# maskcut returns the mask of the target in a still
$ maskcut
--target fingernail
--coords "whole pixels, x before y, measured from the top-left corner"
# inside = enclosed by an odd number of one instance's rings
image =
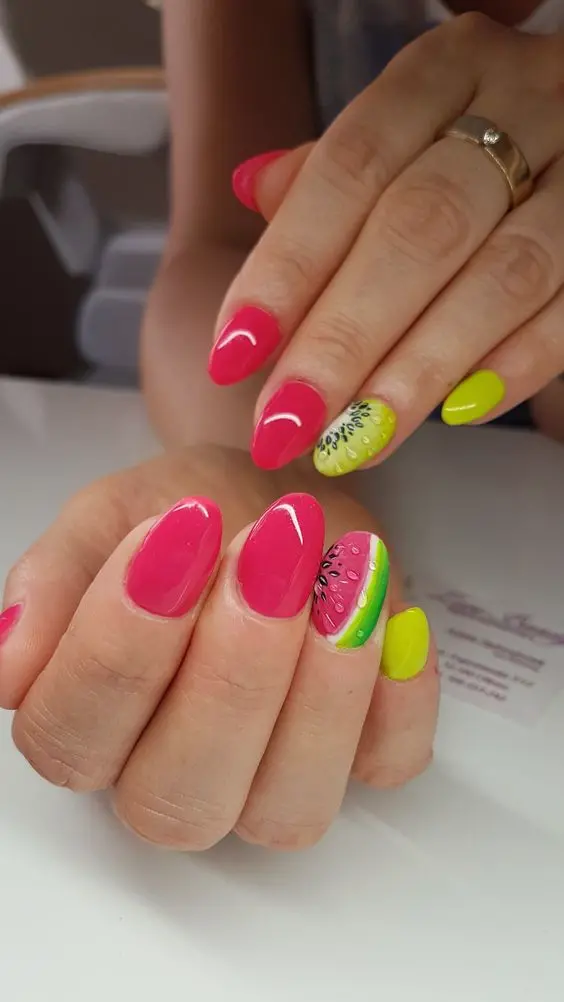
[[[424,669],[428,659],[430,646],[430,630],[427,618],[422,609],[414,607],[397,614],[388,620],[385,637],[381,665],[381,672],[392,681],[408,681],[418,676]]]
[[[296,380],[284,383],[274,394],[265,406],[255,429],[251,449],[251,455],[256,465],[264,469],[277,469],[292,461],[313,446],[326,420],[326,405],[324,399],[316,389],[308,383]]]
[[[374,632],[380,617],[387,593],[389,578],[389,559],[387,549],[380,538],[368,532],[356,531],[346,534],[327,551],[321,563],[314,589],[312,620],[317,631],[337,648],[350,649],[363,646]]]
[[[234,171],[232,177],[232,185],[234,193],[240,202],[247,208],[253,211],[259,211],[255,198],[256,183],[259,173],[270,163],[286,154],[288,150],[276,150],[255,156],[241,163]]]
[[[130,562],[125,581],[125,590],[133,604],[151,614],[165,618],[178,618],[186,614],[197,604],[219,556],[222,534],[222,517],[217,505],[205,498],[194,497],[184,499],[167,512],[151,529]]]
[[[443,422],[451,426],[464,425],[483,418],[501,402],[505,395],[505,384],[498,374],[491,370],[480,370],[471,375],[457,386],[444,401],[441,414]]]
[[[303,609],[311,594],[316,577],[323,549],[324,535],[324,516],[320,504],[309,494],[290,494],[281,498],[268,508],[252,529],[243,547],[238,561],[237,576],[241,595],[252,610],[266,617],[275,618],[292,618]]]
[[[315,467],[321,474],[331,477],[343,475],[352,472],[378,455],[393,439],[396,428],[396,413],[387,405],[378,399],[364,399],[352,403],[323,433],[316,447],[313,458]]]
[[[7,608],[0,616],[0,647],[4,644],[19,621],[23,608],[23,603],[16,603]]]
[[[210,353],[208,364],[208,372],[213,381],[220,385],[229,385],[239,382],[259,370],[276,349],[281,341],[281,332],[277,320],[270,313],[256,306],[245,306],[237,311],[222,330]]]

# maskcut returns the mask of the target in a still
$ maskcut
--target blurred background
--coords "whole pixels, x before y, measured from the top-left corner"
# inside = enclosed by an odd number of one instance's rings
[[[136,340],[143,301],[159,256],[166,217],[166,100],[158,72],[161,61],[159,4],[133,0],[0,0],[0,157],[3,165],[0,192],[0,299],[3,311],[0,344],[0,373],[124,383],[136,382]],[[158,71],[128,76],[121,73],[124,66]],[[84,76],[91,70],[107,71],[94,78]],[[59,81],[44,81],[56,75]]]

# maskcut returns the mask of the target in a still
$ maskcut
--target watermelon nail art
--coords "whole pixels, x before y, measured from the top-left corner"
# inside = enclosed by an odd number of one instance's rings
[[[389,559],[387,550],[381,539],[375,535],[364,531],[355,531],[345,535],[327,551],[321,563],[314,589],[312,620],[318,632],[337,648],[350,649],[363,646],[374,632],[381,614],[387,592],[389,577]]]
[[[353,402],[324,432],[318,442],[313,457],[314,464],[319,473],[331,477],[347,474],[368,462],[385,449],[394,436],[396,428],[396,414],[386,403],[376,399],[365,399]]]

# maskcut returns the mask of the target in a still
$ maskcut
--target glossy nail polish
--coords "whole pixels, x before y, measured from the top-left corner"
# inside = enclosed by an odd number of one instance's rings
[[[183,499],[158,520],[149,532],[131,561],[125,578],[125,590],[132,603],[147,612],[165,618],[178,618],[189,612],[197,603],[214,568],[220,552],[222,533],[222,520],[219,507],[206,498],[193,497]]]
[[[16,603],[7,608],[0,616],[0,647],[6,641],[19,621],[23,608],[22,603]]]
[[[430,632],[428,620],[422,609],[413,607],[395,615],[388,620],[381,664],[381,672],[392,681],[408,681],[418,676],[424,669],[428,660],[430,645]]]
[[[324,515],[321,507],[314,497],[306,494],[290,494],[281,498],[268,508],[252,529],[243,547],[238,561],[237,576],[240,593],[250,608],[263,616],[273,618],[292,618],[303,609],[311,594],[323,550],[324,534]]]
[[[483,418],[501,402],[505,395],[505,384],[498,374],[491,370],[481,370],[472,374],[457,386],[447,398],[443,404],[441,415],[443,422],[451,426],[464,425]]]
[[[368,462],[384,450],[394,437],[396,426],[396,413],[381,400],[369,398],[353,402],[346,410],[342,412],[322,434],[317,444],[313,458],[316,469],[325,476],[332,477],[348,474]]]
[[[224,327],[213,347],[208,360],[208,372],[213,381],[219,385],[230,385],[241,381],[260,369],[281,343],[281,333],[277,320],[270,313],[256,306],[245,306],[238,310]]]
[[[387,550],[381,539],[375,535],[364,531],[354,531],[346,534],[326,552],[321,562],[314,590],[312,621],[318,632],[337,648],[348,649],[361,647],[369,640],[377,625],[385,602],[389,580],[389,559]]]
[[[241,163],[234,171],[232,177],[232,185],[234,193],[240,202],[247,208],[253,211],[259,211],[255,198],[256,182],[259,174],[267,165],[285,154],[288,150],[277,150],[255,156]]]
[[[326,420],[326,404],[320,393],[311,385],[302,381],[295,380],[283,383],[266,404],[255,429],[251,450],[251,454],[255,464],[263,469],[277,469],[292,461],[313,446]]]

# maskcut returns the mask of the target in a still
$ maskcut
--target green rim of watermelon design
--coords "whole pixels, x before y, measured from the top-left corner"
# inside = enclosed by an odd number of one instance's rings
[[[370,573],[366,586],[363,591],[363,603],[354,617],[341,632],[333,637],[328,637],[338,649],[351,649],[362,647],[368,640],[376,627],[380,617],[385,600],[388,588],[390,570],[388,553],[386,547],[379,538],[373,537],[371,541],[369,559],[374,568]]]

